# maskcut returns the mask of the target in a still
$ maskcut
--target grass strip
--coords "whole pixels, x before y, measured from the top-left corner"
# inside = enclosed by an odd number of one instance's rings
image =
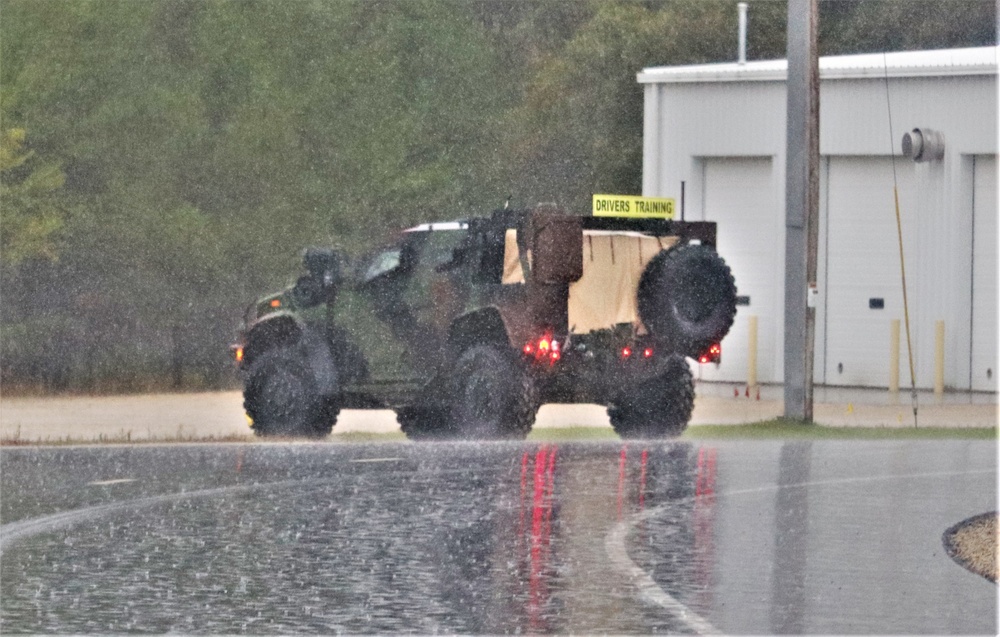
[[[736,425],[698,425],[689,427],[682,438],[687,439],[842,439],[875,440],[935,439],[972,439],[997,440],[997,429],[987,427],[835,427],[776,419],[757,423]]]
[[[742,440],[765,439],[832,439],[875,440],[936,439],[955,439],[998,440],[997,428],[967,427],[963,428],[935,427],[914,428],[892,427],[837,427],[791,422],[778,419],[756,423],[735,425],[691,425],[682,436],[681,440],[729,439]],[[614,440],[619,438],[610,427],[566,427],[562,428],[535,428],[528,437],[528,441]]]

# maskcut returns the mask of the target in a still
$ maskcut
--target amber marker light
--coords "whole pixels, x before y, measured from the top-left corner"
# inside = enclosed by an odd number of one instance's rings
[[[270,307],[274,308],[278,308],[281,307],[281,300],[276,298],[277,299],[272,299],[270,302]]]
[[[243,361],[244,355],[244,351],[242,347],[237,347],[234,353],[235,359],[238,363]]]

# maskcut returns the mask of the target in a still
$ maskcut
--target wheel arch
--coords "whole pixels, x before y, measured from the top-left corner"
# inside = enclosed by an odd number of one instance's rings
[[[511,343],[507,327],[498,309],[494,307],[488,307],[460,316],[454,320],[449,330],[448,341],[448,346],[455,351],[460,352],[475,344],[492,344],[504,347],[510,347]]]
[[[339,377],[330,344],[320,331],[309,327],[292,315],[283,313],[273,315],[253,326],[247,336],[247,343],[244,349],[244,365],[248,367],[263,353],[275,347],[298,348],[299,352],[311,371],[319,394],[331,395],[339,391]]]
[[[302,327],[291,314],[284,313],[272,315],[265,319],[254,324],[247,334],[244,348],[243,365],[249,365],[263,353],[276,346],[286,345],[290,346],[299,342],[302,334]]]

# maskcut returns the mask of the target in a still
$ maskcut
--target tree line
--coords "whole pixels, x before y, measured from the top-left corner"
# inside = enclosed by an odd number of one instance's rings
[[[0,386],[5,391],[134,391],[232,386],[234,378],[226,347],[247,302],[293,277],[303,247],[329,244],[354,254],[384,240],[389,230],[418,222],[487,213],[511,196],[516,206],[548,201],[585,212],[592,192],[641,192],[642,92],[634,77],[646,66],[716,62],[736,59],[736,0],[0,0],[0,17]],[[820,54],[995,44],[997,36],[994,0],[835,0],[820,2]],[[749,59],[782,58],[785,46],[785,2],[750,0]]]

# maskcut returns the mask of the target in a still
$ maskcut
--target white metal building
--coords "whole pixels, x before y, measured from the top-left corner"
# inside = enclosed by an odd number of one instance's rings
[[[820,235],[815,382],[830,385],[888,387],[890,380],[891,320],[904,318],[893,184],[898,183],[917,387],[932,388],[936,380],[939,320],[944,322],[944,385],[949,388],[997,391],[998,359],[998,83],[997,47],[820,58]],[[748,327],[751,315],[758,317],[758,382],[783,382],[783,329],[786,60],[644,69],[637,77],[645,90],[643,195],[680,198],[684,181],[686,219],[719,222],[719,251],[732,266],[742,300],[733,330],[723,343],[723,364],[701,372],[703,379],[746,382],[748,375]],[[921,163],[902,155],[902,136],[913,129],[938,131],[944,137],[943,157]],[[899,375],[904,388],[910,384],[904,331]]]

